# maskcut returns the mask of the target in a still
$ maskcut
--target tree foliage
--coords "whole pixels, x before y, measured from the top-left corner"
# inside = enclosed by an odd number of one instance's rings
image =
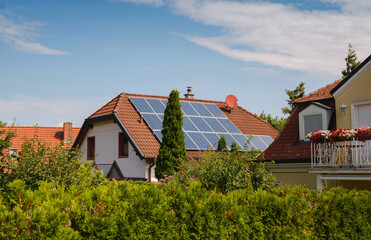
[[[348,53],[346,58],[345,59],[346,64],[346,68],[341,71],[343,72],[341,72],[343,76],[346,76],[360,65],[361,62],[359,61],[357,61],[357,56],[355,51],[353,48],[351,43],[349,43],[348,48]]]
[[[283,114],[291,114],[295,106],[295,105],[294,101],[304,96],[305,92],[304,82],[302,82],[293,90],[288,90],[286,89],[285,91],[289,98],[289,99],[286,100],[289,106],[287,107],[283,107],[282,110]]]
[[[28,188],[33,189],[37,189],[42,181],[51,182],[64,185],[66,187],[82,182],[86,182],[90,186],[101,184],[106,181],[101,171],[97,171],[88,163],[83,164],[80,162],[81,154],[77,149],[70,149],[70,147],[65,147],[62,143],[53,148],[48,144],[36,135],[31,138],[25,138],[21,147],[22,149],[17,157],[11,156],[8,154],[3,154],[0,158],[0,191],[5,189],[1,188],[8,183],[18,179],[23,180]],[[1,138],[2,145],[7,146],[11,146],[12,144],[8,134],[5,138]],[[8,130],[9,133],[14,136],[14,130]],[[2,152],[7,152],[4,148]]]
[[[183,115],[181,110],[181,106],[179,100],[179,91],[173,90],[169,96],[167,105],[165,110],[163,124],[163,128],[161,132],[163,136],[156,163],[155,174],[156,178],[160,179],[164,177],[164,175],[169,175],[176,171],[178,164],[182,161],[187,159],[186,151],[185,149],[184,134],[182,129],[183,125]]]
[[[227,150],[227,145],[225,137],[222,135],[219,140],[218,142],[217,151],[219,152]]]
[[[277,186],[277,181],[271,172],[267,170],[267,164],[257,160],[262,154],[259,150],[249,151],[244,151],[238,152],[238,148],[237,151],[230,151],[216,152],[210,151],[204,153],[202,158],[198,159],[192,159],[181,164],[177,173],[166,178],[167,184],[180,183],[187,187],[193,180],[201,183],[203,188],[210,189],[208,190],[216,189],[221,192],[226,193],[238,189],[250,188],[255,190],[260,189],[268,190],[276,186]]]
[[[272,126],[279,132],[281,131],[283,127],[287,120],[288,119],[283,117],[279,118],[278,116],[273,117],[271,114],[266,114],[263,110],[262,113],[259,115],[257,116],[259,117],[267,122]]]

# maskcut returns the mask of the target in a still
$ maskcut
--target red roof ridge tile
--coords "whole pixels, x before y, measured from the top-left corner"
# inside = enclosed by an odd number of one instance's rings
[[[306,95],[299,99],[297,99],[293,102],[297,103],[309,101],[326,99],[327,98],[331,98],[332,96],[330,92],[334,88],[344,79],[342,78],[341,78],[318,89]]]
[[[167,99],[168,99],[168,96],[152,95],[146,94],[128,93],[124,93],[129,97],[135,97],[150,98]],[[180,101],[190,101],[199,102],[216,103],[225,103],[225,101],[221,101],[209,100],[194,98],[179,98]]]
[[[122,93],[121,93],[115,97],[111,100],[96,111],[87,118],[90,118],[97,117],[93,115],[100,115],[98,116],[107,115],[107,113],[103,114],[99,114],[100,112],[105,110],[106,107],[109,107],[109,105],[113,103],[114,102],[115,104],[113,109],[112,110],[109,108],[108,111],[109,112],[113,112],[117,104],[117,102],[119,98]]]
[[[113,109],[113,112],[116,113],[117,113],[117,109],[119,108],[119,104],[121,103],[123,96],[127,93],[123,92],[122,93],[118,95],[118,100],[117,100]]]

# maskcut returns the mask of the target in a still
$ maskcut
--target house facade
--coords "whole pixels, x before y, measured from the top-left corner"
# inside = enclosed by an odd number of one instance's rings
[[[341,186],[349,188],[371,189],[371,141],[367,140],[363,142],[356,138],[336,141],[325,140],[324,142],[312,142],[305,136],[309,133],[321,130],[340,131],[337,129],[357,129],[364,126],[371,127],[371,56],[369,56],[360,66],[347,76],[330,84],[295,101],[297,105],[280,134],[265,152],[266,159],[277,162],[270,168],[275,175],[283,184],[298,185],[305,185],[312,189],[337,186]]]
[[[74,144],[84,152],[83,160],[93,161],[97,168],[103,171],[107,178],[156,181],[154,174],[156,161],[162,137],[161,133],[163,116],[167,101],[167,97],[161,96],[121,93],[86,119]],[[214,149],[221,135],[225,136],[229,147],[233,141],[238,142],[241,148],[251,148],[266,149],[277,135],[277,131],[266,122],[239,106],[231,110],[225,102],[194,99],[193,94],[187,93],[185,98],[180,98],[183,115],[183,125],[187,154],[188,158],[196,158],[201,157],[203,151]],[[249,146],[247,139],[251,134],[254,139]]]

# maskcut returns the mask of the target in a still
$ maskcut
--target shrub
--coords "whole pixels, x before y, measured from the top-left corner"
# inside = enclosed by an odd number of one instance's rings
[[[188,161],[184,161],[179,167],[179,171],[171,176],[166,176],[167,183],[179,182],[187,186],[190,181],[199,181],[203,187],[210,190],[215,189],[224,193],[239,189],[248,188],[259,189],[257,188],[269,189],[277,185],[274,176],[266,168],[266,164],[255,160],[262,154],[258,151],[249,151],[237,153],[231,152],[210,152],[203,153],[203,158],[197,159],[192,159]]]

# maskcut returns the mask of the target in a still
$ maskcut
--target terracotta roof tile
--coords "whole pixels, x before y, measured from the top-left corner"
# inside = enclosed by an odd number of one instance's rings
[[[57,132],[63,132],[63,127],[38,127],[32,126],[34,127],[22,126],[15,126],[14,129],[16,133],[16,135],[13,139],[12,141],[13,145],[9,148],[17,148],[20,152],[24,138],[31,138],[35,135],[36,135],[47,143],[52,147],[54,147],[58,144],[60,144],[63,139],[61,137],[57,136],[56,135]],[[75,139],[78,134],[80,130],[80,128],[78,128],[74,127],[73,129],[72,127],[73,140]],[[12,127],[6,127],[5,128],[9,129]],[[70,145],[66,145],[66,147],[68,146]]]
[[[152,131],[141,117],[129,100],[130,97],[154,98],[157,99],[167,99],[167,97],[162,96],[150,95],[136,94],[122,93],[116,97],[88,118],[92,118],[109,114],[116,113],[122,123],[128,131],[130,136],[139,147],[145,158],[152,158],[157,156],[160,145],[160,143],[157,139]],[[228,110],[225,102],[196,99],[180,98],[180,101],[184,101],[208,103],[216,104],[227,117],[245,134],[268,135],[275,139],[278,133],[272,126],[258,117],[239,106],[231,111]],[[189,157],[197,157],[201,156],[200,151],[189,151],[187,153]]]
[[[320,100],[330,98],[332,98],[331,91],[333,89],[344,79],[339,79],[334,82],[327,85],[326,86],[319,89],[308,94],[301,98],[294,101],[296,103],[306,102],[311,101]]]

